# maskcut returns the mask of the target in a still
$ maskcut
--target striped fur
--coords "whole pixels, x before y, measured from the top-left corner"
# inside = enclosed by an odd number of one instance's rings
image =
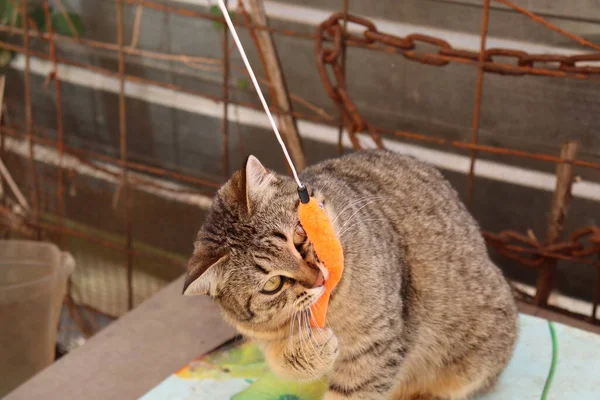
[[[509,287],[500,271],[490,260],[477,224],[467,211],[450,185],[437,170],[418,160],[384,151],[364,151],[327,161],[307,169],[300,177],[324,205],[332,219],[343,247],[346,265],[343,278],[333,293],[328,313],[328,328],[320,331],[308,328],[309,308],[323,291],[317,284],[321,266],[308,242],[294,243],[298,201],[295,184],[291,179],[270,173],[253,159],[221,189],[199,234],[185,287],[211,288],[213,298],[222,308],[224,317],[242,333],[261,342],[270,366],[279,374],[297,379],[307,379],[326,376],[330,385],[325,399],[464,399],[491,386],[511,357],[517,333],[517,311]],[[261,292],[266,280],[275,275],[285,276],[283,288],[274,295]],[[261,186],[260,192],[250,188],[255,180]]]

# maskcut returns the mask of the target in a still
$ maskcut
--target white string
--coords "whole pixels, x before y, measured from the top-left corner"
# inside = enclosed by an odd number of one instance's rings
[[[296,181],[299,187],[303,187],[303,186],[298,176],[296,169],[279,132],[276,124],[270,111],[261,89],[241,43],[231,19],[226,6],[223,0],[218,0],[218,4],[220,8],[242,58],[259,97],[276,136],[279,142]]]

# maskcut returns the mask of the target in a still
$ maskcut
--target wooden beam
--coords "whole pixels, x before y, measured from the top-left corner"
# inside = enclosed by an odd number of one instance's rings
[[[553,199],[550,218],[547,233],[546,244],[553,244],[561,240],[565,220],[571,198],[571,191],[574,177],[573,174],[573,165],[569,163],[557,164],[556,171],[557,181]],[[536,295],[533,303],[538,306],[543,306],[547,305],[548,299],[554,285],[557,264],[556,260],[551,260],[544,264],[541,268],[538,274]],[[568,141],[562,145],[561,152],[561,158],[571,161],[576,159],[578,146],[578,142],[574,141]]]
[[[287,112],[292,111],[292,106],[277,52],[270,33],[265,30],[254,30],[253,34],[259,54],[269,82],[272,99],[280,110]],[[281,115],[277,117],[281,133],[296,167],[300,171],[306,167],[305,158],[299,133],[297,127],[295,118],[290,115]],[[254,23],[258,25],[267,25],[268,23],[263,0],[249,0],[249,4],[251,17]]]
[[[1,74],[0,79],[0,124],[2,124],[2,117],[4,106],[3,102],[5,83],[5,76]],[[0,200],[3,198],[4,194],[4,187],[3,183],[4,179],[0,174]],[[3,149],[3,144],[0,144],[0,163],[2,155],[1,153]],[[0,137],[0,141],[4,140]]]

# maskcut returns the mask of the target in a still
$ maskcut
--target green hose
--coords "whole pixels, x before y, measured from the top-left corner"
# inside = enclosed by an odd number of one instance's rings
[[[554,377],[557,363],[558,355],[558,344],[555,329],[553,323],[550,321],[548,321],[548,324],[551,336],[552,346],[552,357],[550,369],[544,387],[541,398],[541,400],[547,400],[549,391]]]

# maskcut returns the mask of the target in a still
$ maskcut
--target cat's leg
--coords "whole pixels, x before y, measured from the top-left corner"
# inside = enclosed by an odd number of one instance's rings
[[[297,380],[319,380],[330,372],[338,354],[338,340],[331,329],[308,329],[289,338],[262,343],[263,350],[268,364],[276,374],[286,378]]]
[[[483,394],[494,386],[496,378],[490,378],[483,375],[477,375],[474,373],[470,375],[461,374],[463,371],[456,368],[451,368],[441,372],[439,378],[429,387],[429,392],[437,398],[451,400],[459,400],[470,399],[476,394]],[[481,366],[479,369],[482,370]]]
[[[376,341],[371,347],[353,356],[349,356],[345,359],[338,359],[331,374],[327,377],[329,386],[324,400],[386,400],[391,399],[392,392],[398,381],[398,368],[404,357],[403,349],[401,343],[395,343],[383,345]]]
[[[325,395],[324,400],[376,400],[391,399],[389,396],[394,383],[393,379],[382,377],[378,377],[372,380],[361,382],[355,382],[346,384],[342,386],[330,383],[328,390]]]
[[[345,382],[342,377],[338,377],[334,382],[329,382],[328,390],[325,395],[324,400],[377,400],[390,399],[390,393],[394,385],[395,381],[394,377],[377,376],[363,380],[355,380],[347,379]]]
[[[444,399],[437,398],[431,395],[424,395],[418,394],[420,395],[415,395],[407,397],[391,397],[390,400],[442,400]],[[345,400],[349,398],[334,392],[330,392],[326,394],[323,400]],[[380,394],[377,395],[372,395],[375,397],[367,397],[370,399],[376,399],[381,400]]]

